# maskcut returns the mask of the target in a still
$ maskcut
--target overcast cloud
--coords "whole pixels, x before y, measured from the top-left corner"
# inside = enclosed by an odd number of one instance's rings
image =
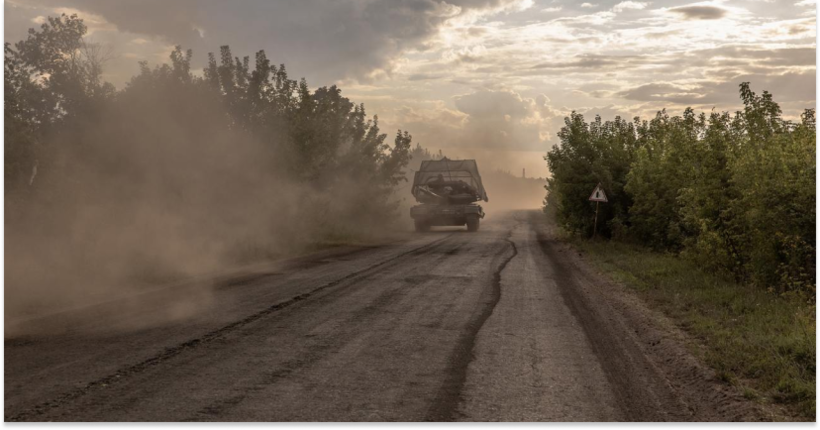
[[[313,87],[338,83],[349,98],[366,104],[369,113],[379,113],[383,127],[408,129],[424,145],[453,154],[483,153],[493,167],[547,174],[542,156],[555,141],[564,116],[573,110],[603,117],[649,115],[662,107],[675,114],[687,106],[734,111],[739,107],[737,84],[750,80],[754,91],[770,90],[789,117],[797,117],[802,109],[815,107],[816,39],[815,2],[810,0],[706,1],[606,1],[582,3],[566,0],[248,0],[237,2],[210,0],[14,0],[5,2],[5,41],[18,41],[45,16],[76,12],[87,20],[92,40],[111,46],[118,56],[109,64],[107,78],[120,87],[137,71],[137,61],[145,60],[153,64],[164,61],[174,44],[195,50],[195,66],[202,68],[207,54],[228,43],[236,55],[245,56],[263,48],[274,62],[285,63],[293,77],[306,77]],[[519,153],[493,158],[493,150]]]

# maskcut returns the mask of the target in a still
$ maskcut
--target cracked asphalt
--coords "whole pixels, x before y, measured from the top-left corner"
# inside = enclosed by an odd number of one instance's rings
[[[642,349],[632,327],[614,323],[608,311],[574,275],[574,268],[545,233],[549,228],[538,211],[496,214],[486,218],[477,234],[450,228],[411,236],[410,240],[377,247],[345,248],[278,263],[250,272],[207,281],[193,281],[124,300],[20,322],[10,337],[8,323],[5,341],[5,421],[644,421],[721,419],[706,408],[697,408]]]

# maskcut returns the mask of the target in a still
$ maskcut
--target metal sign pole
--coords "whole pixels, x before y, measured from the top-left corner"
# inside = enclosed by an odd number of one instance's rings
[[[600,182],[594,189],[592,194],[589,198],[589,201],[596,201],[596,206],[595,217],[593,229],[593,238],[597,237],[597,222],[600,202],[609,202],[604,191],[601,187]]]
[[[598,214],[599,202],[596,201],[596,209],[595,216],[594,229],[593,238],[595,238],[597,234],[597,222]]]

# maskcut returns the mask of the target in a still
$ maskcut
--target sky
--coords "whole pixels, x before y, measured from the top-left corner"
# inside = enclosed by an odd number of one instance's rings
[[[748,80],[755,92],[770,91],[788,118],[798,118],[802,110],[816,106],[816,0],[607,1],[529,0],[242,0],[5,0],[5,42],[23,40],[28,28],[38,26],[48,16],[76,13],[89,25],[88,40],[106,46],[113,54],[107,65],[106,79],[121,89],[138,70],[138,61],[162,64],[176,44],[194,50],[194,68],[203,68],[208,52],[218,52],[221,45],[230,45],[235,56],[251,55],[262,48],[274,63],[285,63],[292,78],[305,77],[312,88],[337,84],[345,95],[379,117],[381,130],[392,134],[395,129],[408,130],[421,145],[455,158],[477,158],[482,169],[501,169],[543,178],[549,173],[543,157],[555,143],[564,118],[574,110],[591,119],[598,114],[606,121],[616,116],[649,118],[662,108],[675,115],[690,106],[701,112],[739,110],[738,84]]]

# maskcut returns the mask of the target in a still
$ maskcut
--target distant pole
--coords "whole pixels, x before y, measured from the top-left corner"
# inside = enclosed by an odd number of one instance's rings
[[[598,212],[599,202],[596,201],[596,209],[595,216],[594,229],[593,238],[595,238],[597,234],[597,224]]]
[[[522,168],[522,178],[526,178],[525,172],[525,168]]]

